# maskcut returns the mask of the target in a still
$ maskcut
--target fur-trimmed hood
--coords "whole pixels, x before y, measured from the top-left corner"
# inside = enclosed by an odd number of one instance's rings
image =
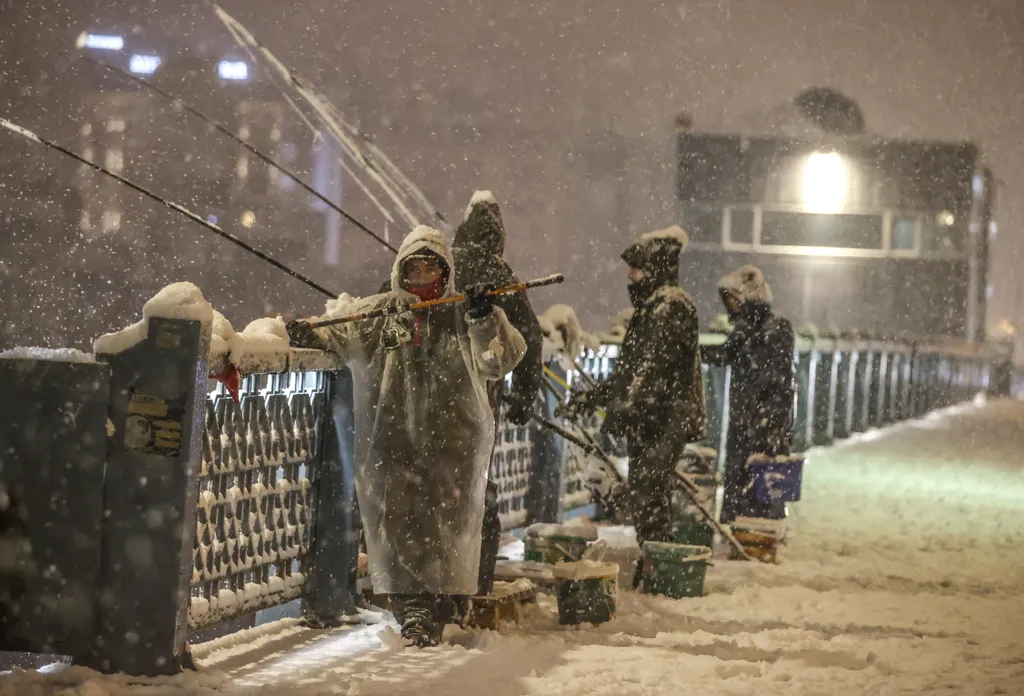
[[[722,277],[718,285],[720,292],[726,292],[734,296],[743,304],[750,302],[759,302],[770,307],[773,301],[773,295],[770,287],[766,281],[763,272],[753,265],[745,265],[739,269],[729,273]]]

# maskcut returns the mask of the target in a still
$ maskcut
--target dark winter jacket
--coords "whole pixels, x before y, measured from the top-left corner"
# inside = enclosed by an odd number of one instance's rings
[[[458,227],[452,247],[455,266],[455,283],[457,291],[462,292],[467,287],[479,284],[506,286],[521,282],[503,258],[506,244],[506,234],[499,207],[489,192],[477,192],[467,209],[464,222]],[[532,407],[542,385],[543,374],[542,359],[543,335],[536,315],[525,292],[495,298],[494,304],[502,308],[512,325],[519,331],[526,343],[527,351],[523,359],[512,373],[512,386],[507,398],[525,408]],[[497,383],[491,394],[493,399],[502,385]],[[381,290],[385,292],[390,289],[389,283]]]
[[[731,365],[729,420],[727,451],[728,458],[742,466],[750,454],[761,453],[772,455],[788,454],[791,443],[794,405],[794,363],[795,335],[791,323],[771,311],[771,292],[759,270],[748,266],[723,278],[719,286],[724,301],[731,295],[740,303],[740,309],[731,315],[735,327],[724,344],[704,351],[704,359],[709,365]]]
[[[597,403],[606,405],[608,412],[604,428],[607,433],[629,436],[632,441],[653,441],[668,433],[678,434],[686,442],[700,441],[706,437],[706,417],[699,347],[699,321],[694,302],[678,285],[679,255],[685,245],[685,234],[677,229],[645,236],[621,255],[631,267],[644,271],[644,278],[628,287],[635,310],[629,324],[613,374],[593,394]]]

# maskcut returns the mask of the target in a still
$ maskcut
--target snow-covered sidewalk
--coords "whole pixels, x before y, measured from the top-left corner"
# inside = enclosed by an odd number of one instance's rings
[[[557,695],[752,694],[1024,694],[1024,403],[1000,402],[952,409],[920,421],[865,435],[835,447],[813,451],[805,472],[804,501],[796,505],[793,530],[780,567],[722,561],[709,571],[706,598],[678,601],[621,593],[617,620],[603,626],[569,630],[558,626],[553,599],[544,599],[528,612],[524,625],[502,634],[450,632],[444,646],[422,651],[400,649],[391,627],[374,626],[319,633],[286,622],[257,629],[255,637],[235,637],[196,649],[202,671],[165,680],[123,680],[73,668],[49,675],[18,674],[0,678],[0,694],[160,695],[227,694],[417,694]]]

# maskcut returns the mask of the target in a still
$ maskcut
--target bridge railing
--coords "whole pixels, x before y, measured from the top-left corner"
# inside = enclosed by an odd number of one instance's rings
[[[236,398],[208,375],[222,372],[227,355],[210,353],[210,328],[197,321],[151,316],[135,344],[70,367],[24,355],[0,361],[0,376],[10,400],[0,431],[0,450],[4,453],[0,512],[16,561],[0,566],[0,649],[67,654],[103,670],[145,675],[176,672],[188,663],[187,642],[190,634],[300,598],[305,616],[316,625],[327,625],[353,610],[358,562],[359,529],[354,486],[354,438],[351,374],[326,353],[290,350],[232,354],[231,360],[244,376]],[[820,444],[964,400],[989,386],[993,351],[984,346],[952,342],[803,339],[797,350],[796,448]],[[586,458],[535,426],[520,427],[501,420],[492,465],[504,529],[558,520],[563,511],[586,504]],[[723,442],[728,423],[729,370],[705,367],[711,446]],[[614,366],[618,347],[612,344],[582,358],[585,371],[602,380]],[[537,404],[552,418],[555,399],[547,394]],[[709,335],[701,338],[708,345],[724,339]]]

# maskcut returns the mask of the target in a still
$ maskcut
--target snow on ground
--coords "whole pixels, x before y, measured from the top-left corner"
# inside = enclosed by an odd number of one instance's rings
[[[287,621],[196,648],[201,672],[162,680],[107,678],[76,668],[47,675],[21,674],[0,678],[0,694],[150,695],[275,694],[315,695],[434,694],[652,696],[662,694],[1024,694],[1024,464],[1024,403],[997,402],[951,409],[916,422],[866,434],[836,447],[812,451],[805,473],[803,501],[795,505],[792,528],[781,566],[719,561],[708,573],[706,598],[676,601],[621,592],[617,618],[606,626],[560,628],[553,599],[543,598],[527,611],[522,625],[501,633],[448,631],[446,645],[422,651],[400,649],[392,624],[317,632]]]

